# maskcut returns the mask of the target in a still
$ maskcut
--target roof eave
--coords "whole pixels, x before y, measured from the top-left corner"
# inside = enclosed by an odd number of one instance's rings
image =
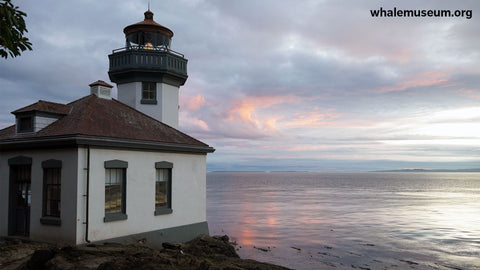
[[[51,148],[59,148],[81,146],[81,145],[111,148],[117,148],[145,150],[191,153],[197,153],[202,154],[213,153],[215,149],[207,145],[198,145],[182,144],[161,142],[125,139],[102,137],[96,137],[80,135],[74,135],[70,136],[59,136],[35,138],[19,138],[4,140],[0,141],[0,150],[11,150]]]
[[[162,142],[151,141],[135,140],[126,139],[110,138],[79,136],[77,139],[77,145],[87,145],[104,147],[123,148],[164,151],[173,152],[203,153],[213,153],[215,149],[207,145],[197,145],[185,144]]]

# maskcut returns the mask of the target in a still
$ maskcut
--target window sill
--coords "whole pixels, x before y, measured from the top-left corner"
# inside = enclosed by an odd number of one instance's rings
[[[171,208],[157,208],[154,213],[155,216],[160,215],[170,214],[174,212],[173,211]]]
[[[106,214],[104,218],[104,222],[109,222],[122,220],[126,220],[128,219],[128,215],[123,213],[114,213],[110,214]]]
[[[155,105],[157,104],[157,100],[153,100],[143,99],[139,102],[142,104],[150,104]]]
[[[40,222],[42,225],[46,225],[61,226],[61,220],[60,218],[50,217],[42,217],[41,219],[40,217]]]

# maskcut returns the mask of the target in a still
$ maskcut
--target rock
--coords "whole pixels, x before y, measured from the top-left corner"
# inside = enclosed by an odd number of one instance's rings
[[[186,242],[183,250],[187,253],[194,255],[209,258],[211,258],[214,254],[213,258],[219,255],[227,257],[235,258],[239,258],[233,246],[229,244],[228,240],[229,240],[228,236],[226,237],[211,237],[204,235],[202,235],[187,243]]]
[[[227,235],[219,236],[218,235],[216,236],[211,237],[215,239],[222,240],[224,242],[229,243],[229,237]]]
[[[255,246],[252,248],[265,252],[269,252],[270,250],[269,246],[268,248],[256,247]]]
[[[164,243],[164,248],[159,250],[147,247],[143,244],[129,245],[113,244],[93,245],[73,247],[69,246],[59,249],[43,244],[26,244],[22,243],[17,246],[13,244],[0,244],[0,251],[6,250],[10,253],[0,252],[0,261],[2,270],[6,265],[10,269],[34,270],[38,269],[53,270],[127,270],[132,269],[145,270],[156,269],[177,270],[181,269],[204,270],[240,270],[244,269],[267,270],[283,270],[288,269],[283,267],[251,260],[241,260],[229,242],[229,236],[211,237],[204,235],[186,243]],[[21,250],[21,257],[15,254],[15,250]],[[16,267],[17,263],[23,263],[20,267]]]
[[[34,252],[30,259],[26,262],[22,268],[22,270],[41,270],[45,269],[45,264],[51,259],[55,256],[58,251],[59,250],[53,249],[55,248],[52,248],[48,249],[39,249]]]
[[[162,242],[162,247],[166,249],[177,250],[181,250],[182,248],[182,244],[180,243],[174,243],[164,242],[163,244]]]

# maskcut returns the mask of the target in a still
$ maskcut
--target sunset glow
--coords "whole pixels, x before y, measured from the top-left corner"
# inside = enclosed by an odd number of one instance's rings
[[[208,157],[207,170],[288,170],[335,171],[397,169],[407,167],[452,169],[480,167],[480,67],[478,30],[480,25],[477,14],[480,3],[475,1],[406,2],[402,8],[437,9],[468,9],[473,11],[473,17],[409,18],[373,18],[369,11],[380,6],[372,2],[330,1],[238,1],[231,3],[220,1],[169,1],[151,5],[159,23],[176,32],[170,48],[183,54],[188,61],[188,79],[179,92],[179,124],[180,130],[214,147],[217,151]],[[138,1],[119,3],[110,1],[98,3],[94,9],[83,3],[60,3],[47,1],[48,11],[29,1],[22,1],[22,7],[27,14],[28,35],[34,46],[34,51],[17,58],[0,62],[1,108],[0,129],[14,124],[10,112],[41,99],[65,104],[88,94],[87,83],[100,79],[108,82],[108,53],[124,45],[119,27],[138,21],[138,13],[145,9],[145,4]],[[73,9],[88,16],[69,18],[63,10]],[[382,7],[389,10],[399,3],[385,2]]]

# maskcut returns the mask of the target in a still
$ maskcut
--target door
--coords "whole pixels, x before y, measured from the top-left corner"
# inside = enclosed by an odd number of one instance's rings
[[[10,235],[29,236],[30,222],[31,189],[31,165],[12,165],[10,168],[10,182],[11,186],[10,191],[10,208],[9,233]]]

